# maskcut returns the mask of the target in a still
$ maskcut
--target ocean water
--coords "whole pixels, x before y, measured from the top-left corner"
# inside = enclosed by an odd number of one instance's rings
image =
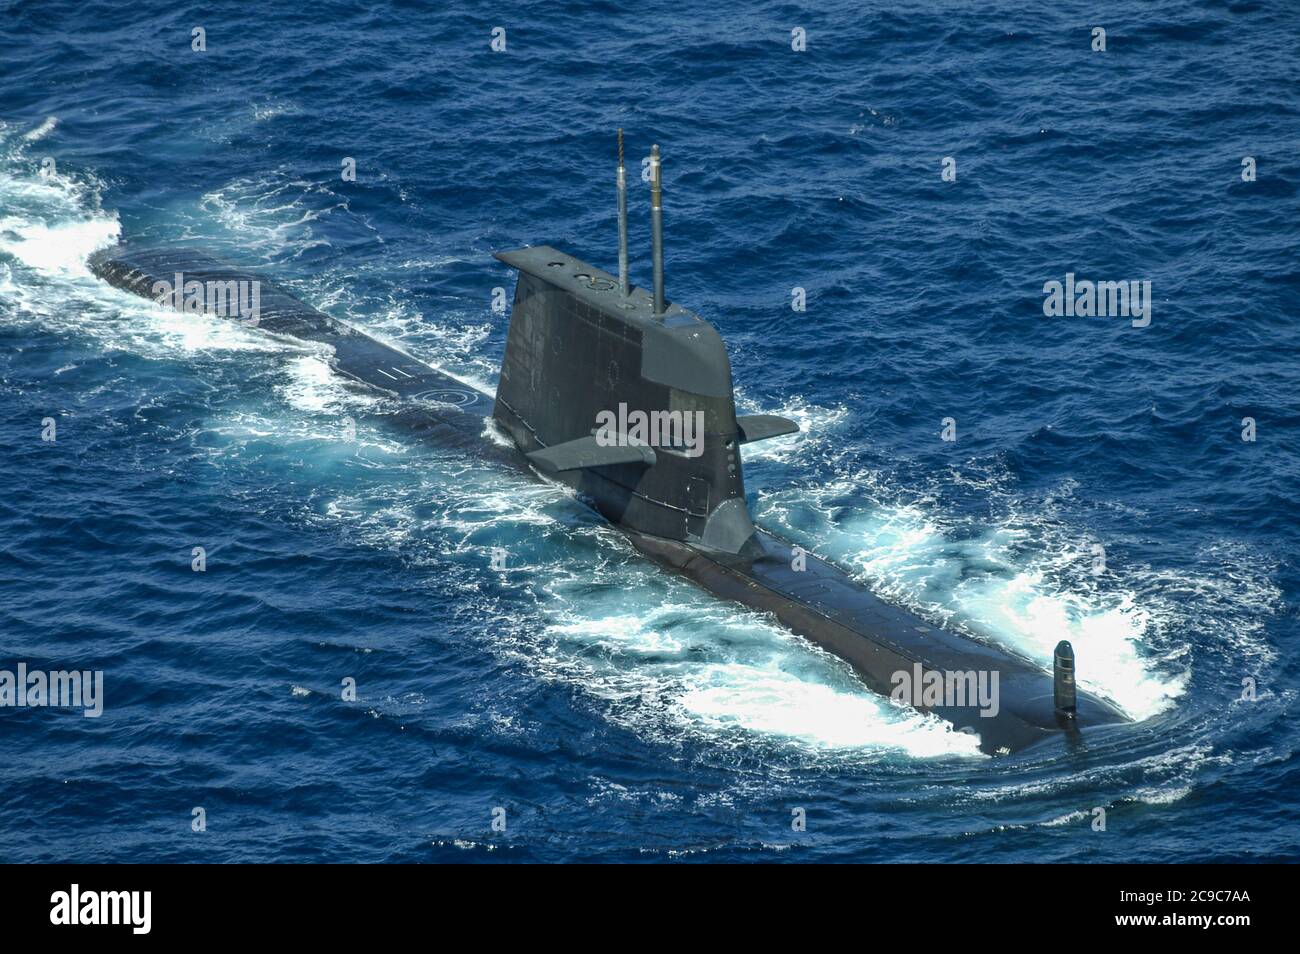
[[[1297,684],[1300,301],[1300,9],[1293,2],[953,3],[915,9],[874,3],[464,5],[409,3],[282,5],[0,1],[0,666],[104,671],[104,715],[56,709],[0,709],[0,861],[1107,861],[1294,860],[1298,853]],[[869,693],[843,664],[772,623],[659,571],[563,491],[415,439],[394,422],[395,407],[334,377],[321,352],[237,325],[162,311],[93,278],[86,256],[120,239],[182,243],[271,274],[311,303],[491,391],[507,328],[491,297],[512,278],[491,251],[548,242],[608,269],[616,263],[612,131],[621,125],[635,172],[652,141],[664,148],[668,296],[712,320],[728,342],[742,407],[795,417],[803,433],[746,450],[747,485],[758,521],[842,563],[875,589],[926,616],[1046,663],[1059,638],[1074,642],[1082,682],[1138,720],[1121,742],[990,759],[944,725]],[[1150,280],[1153,319],[1044,316],[1043,285],[1070,272],[1091,280]],[[648,192],[634,174],[631,201],[633,279],[648,280]]]

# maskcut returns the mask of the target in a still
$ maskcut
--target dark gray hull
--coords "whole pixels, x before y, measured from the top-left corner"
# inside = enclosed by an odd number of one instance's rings
[[[1128,722],[1123,713],[1106,701],[1080,691],[1076,717],[1058,716],[1053,703],[1053,675],[1024,659],[961,634],[931,626],[918,617],[877,597],[841,568],[808,553],[803,570],[797,570],[793,545],[761,529],[738,554],[636,531],[618,524],[616,515],[607,514],[641,552],[683,574],[718,596],[776,616],[787,627],[848,662],[869,688],[890,696],[896,674],[920,668],[927,673],[997,673],[997,713],[979,705],[911,704],[979,737],[981,750],[995,755],[1015,752],[1052,736],[1076,737],[1081,729]],[[110,284],[152,299],[155,282],[171,281],[177,272],[197,281],[261,280],[261,309],[256,326],[267,332],[331,346],[334,366],[345,377],[402,400],[401,422],[431,439],[462,445],[526,470],[530,467],[522,452],[499,447],[481,437],[493,398],[299,301],[283,289],[249,271],[230,268],[206,256],[169,249],[148,250],[117,247],[92,256],[91,270]],[[602,480],[599,468],[566,478],[576,489]]]

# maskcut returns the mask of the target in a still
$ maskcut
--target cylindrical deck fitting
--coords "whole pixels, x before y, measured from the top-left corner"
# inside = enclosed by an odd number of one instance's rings
[[[1072,718],[1077,714],[1077,694],[1075,676],[1075,659],[1072,647],[1068,641],[1061,640],[1055,648],[1053,673],[1054,681],[1054,703],[1057,713]]]
[[[666,309],[664,290],[664,278],[661,173],[659,146],[654,144],[651,151],[650,163],[651,179],[651,202],[654,314],[663,315]]]
[[[627,201],[626,173],[624,159],[623,128],[618,128],[618,155],[617,178],[618,204],[619,275],[620,290],[624,298],[630,294],[629,271]]]

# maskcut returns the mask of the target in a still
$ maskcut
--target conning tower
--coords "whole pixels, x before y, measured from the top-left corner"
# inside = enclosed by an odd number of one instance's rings
[[[770,415],[736,416],[731,371],[724,344],[715,328],[699,316],[663,299],[660,156],[655,145],[650,158],[655,292],[629,285],[626,272],[626,181],[620,129],[618,173],[619,198],[620,274],[618,278],[549,246],[529,247],[495,255],[519,272],[493,416],[539,469],[575,487],[607,518],[633,531],[738,554],[755,532],[746,504],[739,444],[797,431],[795,423]]]

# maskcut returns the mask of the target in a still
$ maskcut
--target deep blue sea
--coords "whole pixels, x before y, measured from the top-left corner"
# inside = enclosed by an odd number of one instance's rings
[[[1250,861],[1300,856],[1297,683],[1300,642],[1300,5],[1280,2],[659,3],[292,3],[0,1],[0,667],[103,670],[104,715],[52,708],[0,708],[0,861]],[[1073,641],[1082,683],[1138,720],[1119,742],[987,758],[970,738],[864,690],[845,665],[773,623],[659,571],[569,495],[411,436],[383,400],[340,380],[318,348],[273,339],[245,325],[165,311],[94,279],[86,256],[118,240],[184,244],[275,277],[308,302],[487,390],[494,388],[508,318],[492,310],[493,288],[514,286],[492,251],[548,242],[604,268],[616,267],[614,129],[627,130],[634,280],[649,283],[648,190],[635,173],[653,141],[663,148],[668,297],[713,321],[728,343],[742,409],[794,417],[804,432],[746,450],[746,478],[757,521],[845,565],[874,589],[932,619],[1048,664],[1058,639]],[[1044,315],[1045,282],[1079,279],[1151,281],[1152,319]]]

